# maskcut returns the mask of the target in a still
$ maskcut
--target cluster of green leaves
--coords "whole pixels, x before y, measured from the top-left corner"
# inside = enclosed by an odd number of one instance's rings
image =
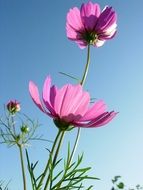
[[[50,159],[49,170],[48,179],[47,177],[48,183],[48,188],[43,189],[46,190],[44,189],[55,190],[83,190],[81,189],[88,190],[92,190],[93,186],[94,185],[88,186],[90,187],[85,187],[84,182],[85,180],[89,180],[89,179],[93,180],[97,180],[99,178],[93,177],[88,175],[88,173],[91,168],[92,167],[81,167],[81,166],[83,159],[83,153],[80,157],[79,155],[78,158],[75,162],[71,162],[71,156],[70,149],[68,146],[68,153],[67,157],[64,161],[64,169],[59,170],[62,163],[62,159],[57,160],[55,163],[53,162],[52,158],[48,158]],[[38,188],[38,183],[43,174],[37,177],[35,177],[35,169],[38,163],[37,161],[35,164],[31,163],[30,162],[28,154],[28,152],[26,152],[28,164],[28,169],[30,174],[32,185],[32,190],[41,190],[42,188],[43,187]]]
[[[137,185],[133,188],[128,188],[125,184],[121,179],[121,176],[115,176],[114,179],[112,179],[113,186],[111,190],[143,190],[143,186],[139,185]]]

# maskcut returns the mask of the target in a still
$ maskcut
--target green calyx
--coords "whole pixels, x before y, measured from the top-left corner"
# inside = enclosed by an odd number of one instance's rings
[[[64,121],[65,120],[58,119],[54,119],[56,120],[53,120],[58,129],[60,129],[62,131],[69,131],[73,129],[75,127],[69,123]]]

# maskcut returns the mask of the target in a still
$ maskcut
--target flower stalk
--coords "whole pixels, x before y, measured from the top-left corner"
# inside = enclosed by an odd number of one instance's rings
[[[89,43],[87,50],[87,60],[85,68],[82,79],[80,83],[82,86],[83,86],[86,80],[89,68],[90,62],[90,45]],[[69,161],[69,166],[73,158],[78,144],[80,136],[81,130],[81,128],[78,128],[78,129],[75,141],[71,155]]]
[[[82,86],[83,86],[87,77],[88,72],[90,63],[90,43],[87,48],[87,60],[85,68],[82,79],[80,83]]]
[[[20,154],[21,167],[23,180],[23,190],[26,190],[26,176],[25,172],[24,161],[23,154],[22,145],[20,144],[18,145]]]
[[[52,183],[53,169],[56,163],[60,148],[61,148],[62,142],[64,137],[65,131],[62,131],[61,134],[61,138],[60,136],[59,142],[57,146],[57,148],[55,152],[54,158],[53,158],[51,171],[49,171],[49,175],[47,181],[46,179],[46,183],[44,189],[44,190],[48,190],[47,189],[50,181],[50,190],[52,187]],[[50,180],[51,178],[51,182]],[[52,160],[52,157],[51,158]]]
[[[54,141],[54,143],[52,147],[52,150],[51,150],[49,158],[44,171],[42,176],[39,182],[37,189],[39,190],[45,178],[45,177],[47,174],[49,167],[51,159],[52,156],[55,150],[55,148],[58,142],[59,138],[61,134],[61,131],[59,130],[56,137]]]

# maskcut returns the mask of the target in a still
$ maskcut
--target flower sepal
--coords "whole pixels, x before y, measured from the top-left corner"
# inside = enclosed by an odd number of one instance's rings
[[[54,121],[53,119],[54,123],[59,130],[64,131],[70,131],[75,127],[69,123],[64,121],[60,119],[54,119]]]

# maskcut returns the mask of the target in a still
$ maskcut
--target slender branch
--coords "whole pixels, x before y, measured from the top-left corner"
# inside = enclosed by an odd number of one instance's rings
[[[55,139],[53,146],[52,145],[52,150],[51,150],[49,158],[44,171],[38,185],[37,189],[39,190],[43,182],[48,171],[49,166],[51,158],[51,156],[52,156],[54,151],[59,138],[61,134],[61,131],[59,130]]]
[[[25,172],[24,163],[23,154],[22,145],[18,145],[20,153],[21,167],[22,171],[23,183],[23,189],[26,190],[26,177]]]

